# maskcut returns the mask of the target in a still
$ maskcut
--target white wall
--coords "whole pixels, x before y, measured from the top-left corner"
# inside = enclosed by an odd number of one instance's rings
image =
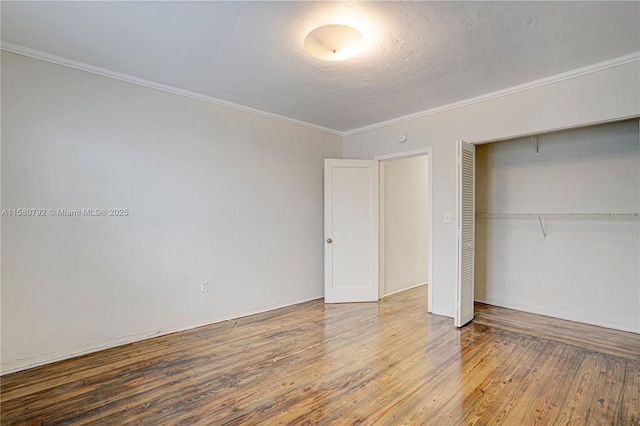
[[[481,141],[574,126],[632,116],[640,114],[640,83],[638,77],[640,69],[636,61],[586,74],[465,106],[354,134],[344,138],[343,158],[373,158],[377,156],[427,147],[432,147],[432,210],[433,218],[432,251],[432,290],[433,312],[453,317],[455,310],[456,255],[456,140]],[[402,131],[408,132],[408,141],[401,145],[397,141],[397,134]],[[442,222],[445,211],[454,213],[451,225]]]
[[[427,155],[407,158],[383,161],[379,164],[383,167],[384,203],[384,294],[389,295],[427,282],[428,230],[428,168],[428,160]]]
[[[323,158],[341,156],[341,137],[8,53],[2,52],[2,208],[129,208],[127,217],[2,217],[2,369],[4,373],[160,333],[200,325],[323,296],[323,234],[322,230]],[[210,280],[210,292],[200,293],[200,280]]]
[[[478,218],[476,230],[476,299],[490,304],[629,331],[640,332],[640,222],[636,219],[574,219],[543,218],[547,236],[545,240],[537,218]],[[524,138],[478,146],[477,151],[477,182],[476,211],[481,212],[524,213],[607,213],[640,212],[640,146],[637,120],[622,122],[538,136],[539,150],[537,156],[530,138]]]

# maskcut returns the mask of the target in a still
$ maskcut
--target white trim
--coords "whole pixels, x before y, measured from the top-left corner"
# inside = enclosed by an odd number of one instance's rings
[[[427,309],[429,313],[433,313],[433,296],[432,285],[433,279],[432,275],[433,237],[433,177],[432,179],[433,162],[432,147],[425,148],[383,155],[374,157],[374,160],[382,161],[386,160],[415,157],[415,156],[426,155],[428,163],[427,177],[428,181],[427,207],[428,215],[428,246],[427,267],[428,277],[427,275],[428,294]],[[380,263],[383,263],[384,258],[381,246],[379,246],[380,256]],[[381,286],[381,296],[386,296],[383,292],[383,286]],[[384,276],[380,276],[379,279],[384,281]],[[382,203],[379,208],[382,212]],[[382,236],[382,241],[384,240],[384,236]]]
[[[640,334],[640,329],[635,330],[630,327],[626,327],[598,321],[587,320],[570,315],[562,315],[556,312],[539,309],[527,306],[517,305],[512,305],[507,303],[503,303],[492,299],[485,299],[476,297],[474,301],[481,303],[513,310],[555,318],[586,324],[608,328],[610,329]]]
[[[109,340],[105,342],[86,345],[72,349],[58,351],[40,355],[3,362],[0,375],[4,375],[79,356],[92,353],[119,346],[179,332],[254,315],[282,308],[315,300],[322,299],[321,295],[319,296],[310,296],[293,301],[260,307],[225,316],[183,325],[156,330],[149,330]]]
[[[374,124],[343,132],[342,136],[344,137],[397,124],[416,119],[460,108],[501,97],[536,88],[560,82],[566,80],[579,77],[626,64],[640,61],[640,52],[636,52],[631,54],[573,70],[497,91],[445,105]]]
[[[384,252],[385,244],[385,233],[384,229],[385,217],[385,187],[384,183],[385,179],[385,168],[384,161],[378,161],[379,179],[379,204],[378,208],[379,212],[378,218],[379,222],[378,240],[379,260],[378,264],[379,270],[379,301],[385,297],[385,256]]]
[[[475,145],[480,145],[490,143],[505,141],[533,136],[538,136],[556,132],[560,132],[600,125],[608,124],[640,118],[640,115],[632,115],[623,117],[615,118],[593,122],[579,124],[544,130],[544,131],[533,132],[518,134],[510,136],[493,139],[473,141],[467,142]]]
[[[423,155],[429,155],[431,148],[423,148],[421,149],[417,149],[413,150],[394,153],[377,156],[374,157],[375,160],[381,160],[379,161],[385,160],[401,158],[406,158]]]
[[[2,41],[0,44],[0,49],[9,52],[33,58],[102,76],[178,95],[236,110],[316,130],[338,136],[343,136],[342,132],[332,129],[257,109],[245,106],[197,93],[185,90],[110,70],[28,48],[15,44]]]
[[[397,293],[401,292],[415,288],[426,285],[428,285],[428,282],[421,282],[423,283],[418,283],[402,289],[394,291],[390,293],[384,295],[384,297],[387,297]],[[428,298],[430,297],[428,294]]]

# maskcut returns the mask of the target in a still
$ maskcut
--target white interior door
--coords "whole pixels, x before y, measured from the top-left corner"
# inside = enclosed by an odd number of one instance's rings
[[[378,281],[379,277],[378,264],[378,214],[379,210],[378,195],[378,160],[359,160],[325,159],[324,181],[325,259],[325,303],[377,301],[379,296]]]
[[[457,213],[458,217],[457,238],[458,255],[457,292],[455,324],[459,328],[474,319],[474,281],[475,217],[475,146],[463,141],[458,141],[457,182]]]

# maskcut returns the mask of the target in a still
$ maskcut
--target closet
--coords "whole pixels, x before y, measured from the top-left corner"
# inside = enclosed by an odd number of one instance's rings
[[[475,300],[484,303],[576,321],[640,333],[640,149],[639,120],[625,121],[478,145],[476,152],[476,229]]]

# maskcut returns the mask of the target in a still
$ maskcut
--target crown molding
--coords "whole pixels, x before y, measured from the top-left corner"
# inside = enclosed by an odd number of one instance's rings
[[[355,129],[343,132],[342,136],[345,137],[397,124],[416,119],[464,107],[524,91],[579,77],[626,64],[640,61],[640,52],[636,52],[631,54],[609,60],[548,77],[479,96],[472,98],[415,113]]]
[[[232,109],[280,121],[342,137],[349,136],[452,110],[460,108],[540,87],[598,72],[604,70],[634,62],[640,62],[640,51],[634,53],[530,82],[460,101],[400,117],[343,132],[325,127],[237,104],[208,96],[110,70],[39,51],[3,41],[0,45],[0,49],[10,52],[114,79],[194,99]]]
[[[329,128],[298,120],[261,110],[237,104],[205,95],[189,91],[140,78],[99,67],[32,49],[19,45],[2,41],[0,44],[0,49],[9,52],[71,68],[106,77],[186,97],[251,114],[260,116],[338,136],[344,136],[342,132]]]

